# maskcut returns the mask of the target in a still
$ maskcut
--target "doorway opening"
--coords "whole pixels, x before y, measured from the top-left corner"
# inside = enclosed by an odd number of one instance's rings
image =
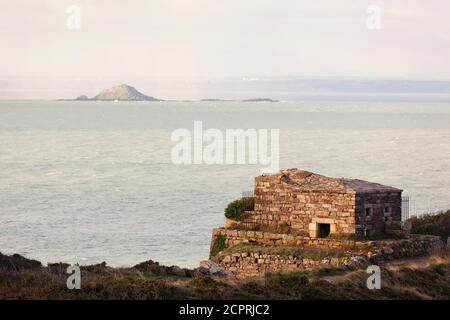
[[[330,233],[330,224],[326,223],[318,223],[318,236],[319,238],[323,238],[327,237]]]

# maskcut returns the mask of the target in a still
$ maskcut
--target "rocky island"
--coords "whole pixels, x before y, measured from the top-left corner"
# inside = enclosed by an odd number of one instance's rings
[[[123,85],[118,85],[102,91],[93,98],[89,98],[85,95],[82,95],[73,100],[77,101],[163,101],[151,96],[146,95],[140,92],[135,88],[126,84],[121,84]]]
[[[112,87],[108,89],[103,90],[95,96],[91,98],[84,94],[79,96],[74,99],[58,99],[61,101],[175,101],[196,101],[194,100],[165,100],[146,95],[138,91],[136,88],[126,84],[120,84]],[[210,98],[198,100],[204,102],[278,102],[280,101],[268,98],[255,98],[239,100],[235,99],[228,99]]]

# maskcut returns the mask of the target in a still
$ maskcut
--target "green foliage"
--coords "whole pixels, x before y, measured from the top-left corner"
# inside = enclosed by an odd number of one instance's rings
[[[267,290],[266,286],[261,285],[260,281],[256,280],[251,280],[243,283],[241,287],[244,292],[248,293],[248,296],[253,296],[256,298],[259,296],[267,296],[269,290]]]
[[[222,235],[217,235],[215,239],[214,240],[211,250],[210,255],[212,257],[216,256],[217,254],[226,248],[226,244],[225,242],[226,238]]]
[[[337,292],[340,288],[339,289],[334,286],[328,282],[322,280],[318,280],[313,283],[306,285],[301,292],[301,299],[306,300],[330,300],[339,299],[339,293]]]
[[[292,272],[288,273],[279,273],[268,275],[266,281],[266,285],[270,288],[279,292],[286,295],[293,295],[297,292],[301,290],[309,283],[308,274],[303,272]]]
[[[334,276],[346,274],[347,270],[345,267],[340,266],[338,267],[327,267],[318,269],[315,273],[316,276],[318,277],[329,276]]]
[[[216,299],[220,298],[221,290],[224,285],[216,281],[212,278],[208,276],[204,277],[197,277],[192,280],[189,284],[189,288],[198,294],[197,299]]]
[[[144,271],[142,274],[144,278],[155,278],[156,276],[156,275],[149,271]]]
[[[445,242],[450,235],[450,210],[435,213],[425,214],[419,216],[415,216],[410,218],[411,226],[411,233],[416,234],[425,234],[439,236]]]
[[[234,201],[228,204],[228,205],[225,209],[225,217],[232,220],[238,221],[242,220],[245,216],[245,211],[252,211],[254,208],[254,198],[249,198],[245,197],[247,198],[242,198]]]

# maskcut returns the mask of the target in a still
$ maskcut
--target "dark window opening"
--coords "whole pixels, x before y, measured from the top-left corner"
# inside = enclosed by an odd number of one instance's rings
[[[365,229],[365,237],[368,238],[370,237],[370,230],[369,229]]]
[[[388,221],[389,219],[389,217],[387,215],[385,218],[385,221]]]
[[[320,223],[318,225],[318,236],[319,238],[323,238],[327,237],[330,233],[330,224]]]
[[[371,208],[365,208],[365,213],[366,217],[371,216]]]

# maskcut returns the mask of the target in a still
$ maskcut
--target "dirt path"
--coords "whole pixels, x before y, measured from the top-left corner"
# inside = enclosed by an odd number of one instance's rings
[[[414,257],[396,260],[385,263],[379,267],[382,269],[386,269],[392,271],[396,271],[400,269],[405,267],[415,269],[420,268],[424,268],[430,265],[430,257],[426,256],[422,256],[420,257]],[[320,279],[334,283],[344,281],[355,277],[363,275],[364,277],[368,277],[364,269],[359,269],[357,270],[348,272],[344,274],[336,275],[332,275],[323,277]]]
[[[387,268],[388,270],[395,271],[405,267],[412,268],[412,269],[423,268],[428,267],[430,264],[430,257],[426,256],[423,256],[419,257],[414,257],[396,260],[386,263],[383,267]]]

